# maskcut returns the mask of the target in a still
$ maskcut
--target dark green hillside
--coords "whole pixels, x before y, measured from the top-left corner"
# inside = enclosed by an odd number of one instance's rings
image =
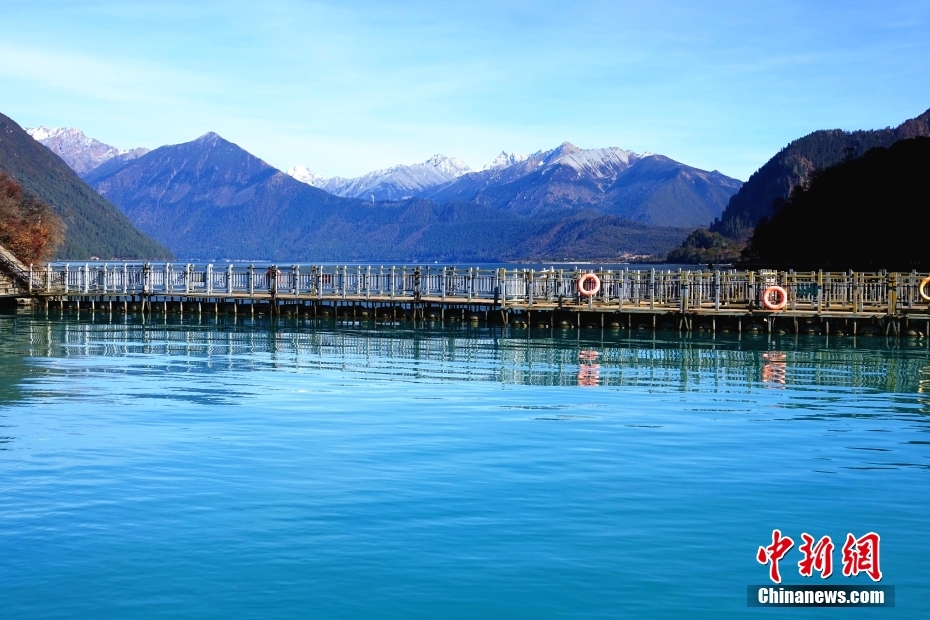
[[[21,182],[24,188],[52,207],[66,224],[65,243],[55,256],[67,260],[83,260],[95,256],[105,259],[163,259],[172,256],[168,250],[135,228],[126,216],[86,184],[55,154],[32,138],[18,124],[0,113],[0,168]]]
[[[930,136],[930,110],[917,117],[909,120],[896,128],[848,132],[840,130],[823,130],[812,133],[789,144],[759,169],[749,179],[731,199],[721,217],[711,225],[710,230],[744,242],[756,224],[763,217],[772,215],[775,200],[786,200],[795,186],[808,180],[812,171],[826,168],[850,158],[859,156],[874,147],[888,147],[900,140],[921,136]]]
[[[930,223],[930,185],[927,181],[930,168],[930,138],[920,137],[896,142],[890,147],[872,149],[860,157],[814,174],[808,187],[798,186],[787,201],[771,219],[759,222],[746,254],[751,261],[773,266],[804,268],[820,267],[836,270],[852,269],[873,271],[878,269],[927,271],[930,267],[930,248],[926,241]]]

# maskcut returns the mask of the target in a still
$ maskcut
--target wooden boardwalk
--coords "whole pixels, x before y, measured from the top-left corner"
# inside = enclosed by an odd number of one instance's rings
[[[792,272],[719,270],[593,270],[600,280],[600,290],[590,298],[579,294],[577,282],[587,272],[567,269],[519,270],[421,266],[412,267],[359,265],[352,266],[137,263],[50,263],[26,268],[18,280],[19,294],[39,299],[51,309],[105,308],[111,311],[276,313],[285,314],[347,314],[355,316],[481,320],[576,327],[593,322],[598,326],[628,328],[639,326],[715,329],[777,328],[830,330],[831,319],[836,330],[854,331],[865,322],[887,333],[913,332],[919,336],[930,335],[930,311],[919,290],[926,273]],[[776,312],[763,308],[762,292],[773,284],[784,288],[788,295],[786,308]]]

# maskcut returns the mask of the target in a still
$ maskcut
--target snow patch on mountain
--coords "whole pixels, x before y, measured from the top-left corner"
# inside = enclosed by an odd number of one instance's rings
[[[546,163],[550,165],[559,164],[566,165],[580,172],[584,172],[598,178],[613,176],[618,171],[623,170],[642,158],[640,154],[614,147],[582,150],[569,143],[565,143],[548,158]]]
[[[286,174],[303,183],[322,189],[329,180],[329,178],[311,171],[306,166],[294,166],[287,170]]]
[[[77,128],[65,128],[57,127],[49,129],[44,126],[40,126],[36,128],[25,128],[26,132],[36,140],[47,147],[60,157],[79,175],[86,175],[103,164],[115,158],[121,161],[128,161],[149,153],[148,149],[142,148],[121,150],[90,137]]]

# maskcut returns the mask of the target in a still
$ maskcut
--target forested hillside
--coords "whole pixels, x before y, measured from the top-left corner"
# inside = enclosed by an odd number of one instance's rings
[[[69,260],[88,259],[92,256],[108,259],[164,259],[172,256],[168,250],[138,230],[123,213],[98,194],[56,155],[32,138],[18,124],[0,113],[0,168],[22,184],[26,192],[47,203],[64,222],[66,227],[64,243],[56,254],[58,258]]]
[[[930,138],[920,137],[896,142],[888,148],[881,147],[870,150],[861,157],[815,173],[808,187],[796,186],[789,199],[769,220],[763,219],[758,225],[747,250],[747,258],[754,262],[780,267],[873,270],[883,269],[927,271],[930,267],[930,247],[926,242],[926,232],[930,226],[930,185],[927,180],[930,169]]]
[[[775,201],[787,199],[795,186],[808,180],[812,171],[824,169],[847,159],[856,158],[874,147],[888,147],[899,140],[922,136],[930,136],[930,110],[915,118],[908,120],[896,128],[847,132],[839,129],[817,131],[792,142],[773,157],[756,172],[749,179],[731,199],[721,217],[711,225],[710,230],[744,242],[760,218],[772,215]]]

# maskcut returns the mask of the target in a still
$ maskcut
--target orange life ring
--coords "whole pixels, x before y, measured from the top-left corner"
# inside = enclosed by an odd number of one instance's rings
[[[766,288],[763,293],[762,298],[762,303],[765,308],[774,311],[778,311],[782,310],[787,306],[788,300],[788,292],[782,287],[773,285]],[[778,301],[772,301],[770,298],[773,293],[778,295]]]
[[[928,277],[923,279],[919,286],[919,294],[921,298],[925,301],[930,302],[930,293],[927,293],[927,285],[930,284],[930,277]]]
[[[583,275],[578,279],[577,286],[578,292],[582,295],[588,297],[594,296],[600,290],[601,282],[599,278],[593,273],[588,273]],[[594,282],[593,288],[587,289],[584,284],[589,280]]]

